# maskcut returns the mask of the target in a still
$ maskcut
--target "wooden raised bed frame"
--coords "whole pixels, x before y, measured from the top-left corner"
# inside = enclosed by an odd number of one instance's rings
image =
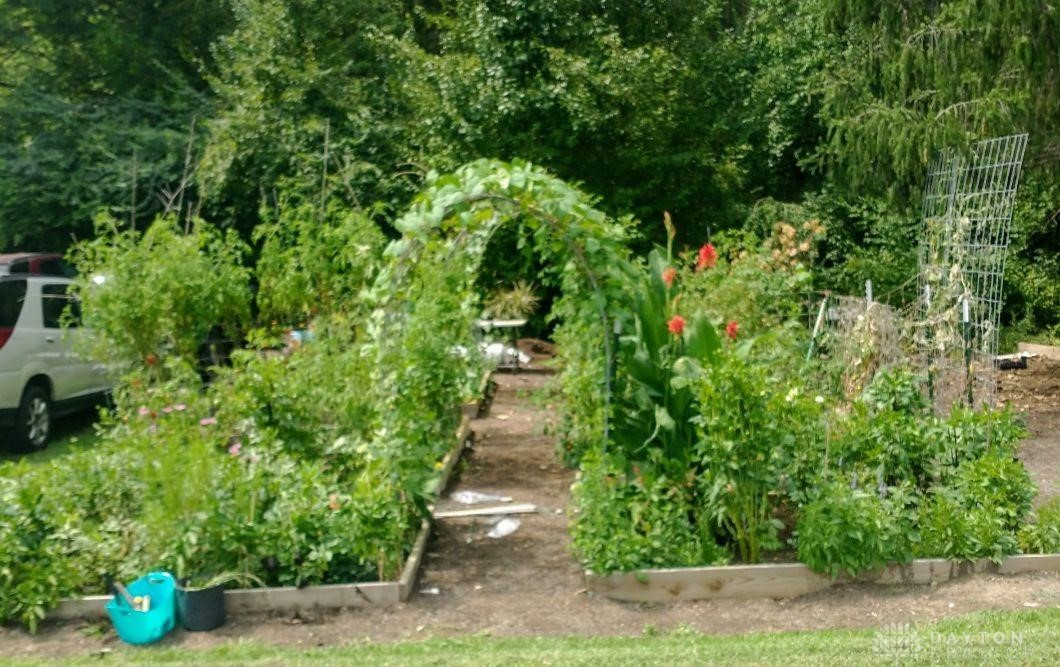
[[[586,579],[589,590],[606,597],[619,600],[652,603],[710,599],[786,598],[822,590],[838,584],[857,582],[884,584],[921,584],[938,583],[977,573],[1011,574],[1040,571],[1060,571],[1060,554],[1010,556],[998,564],[985,559],[974,561],[951,561],[944,559],[917,559],[906,565],[893,564],[877,572],[853,578],[841,577],[834,581],[828,576],[815,573],[802,563],[743,565],[691,568],[651,569],[602,575],[586,572]]]

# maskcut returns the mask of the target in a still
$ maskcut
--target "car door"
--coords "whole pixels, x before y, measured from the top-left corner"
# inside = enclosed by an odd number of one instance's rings
[[[40,286],[40,300],[42,355],[47,358],[53,387],[53,400],[60,401],[81,395],[91,389],[92,381],[92,370],[90,364],[79,355],[78,351],[82,336],[80,328],[75,326],[64,331],[62,327],[64,313],[71,301],[67,293],[68,284],[59,282],[42,282]]]
[[[0,410],[9,410],[17,407],[23,390],[25,358],[26,351],[18,345],[18,339],[14,337],[17,323],[21,320],[27,293],[27,281],[23,279],[2,279],[0,283]]]

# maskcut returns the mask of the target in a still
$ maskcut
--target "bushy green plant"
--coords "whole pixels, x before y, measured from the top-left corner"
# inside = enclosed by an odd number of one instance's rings
[[[853,488],[851,481],[840,479],[821,489],[820,495],[801,510],[796,526],[798,559],[817,572],[826,573],[835,578],[844,573],[852,576],[881,567],[892,561],[903,563],[912,559],[917,536],[915,530],[915,514],[910,508],[912,501],[906,488],[884,489],[887,494],[883,499],[876,490]]]
[[[1025,553],[1032,553],[1051,554],[1060,553],[1060,498],[1055,497],[1038,507],[1034,512],[1034,521],[1022,527],[1018,536],[1021,551]]]
[[[82,303],[84,324],[95,332],[93,354],[99,361],[111,364],[118,361],[128,368],[155,367],[170,354],[193,366],[197,361],[197,352],[213,328],[223,328],[230,337],[237,338],[248,323],[250,312],[249,270],[242,265],[246,247],[233,232],[222,233],[201,220],[182,231],[173,217],[160,217],[143,232],[125,228],[117,221],[104,216],[97,220],[96,237],[77,244],[70,255],[80,274],[74,289]]]
[[[378,226],[367,213],[344,206],[337,199],[327,198],[323,206],[288,193],[274,209],[263,207],[262,217],[265,221],[254,229],[254,239],[262,245],[255,272],[259,286],[256,299],[260,317],[267,323],[274,321],[282,325],[297,325],[319,314],[355,310],[359,302],[359,294],[379,268],[384,238]]]
[[[871,381],[858,398],[858,403],[864,406],[873,414],[888,412],[897,412],[902,414],[926,416],[932,407],[921,389],[922,379],[905,369],[886,369],[875,374]]]
[[[955,560],[973,560],[977,558],[988,558],[998,561],[1005,556],[1019,552],[1015,534],[1005,528],[1004,521],[994,514],[994,508],[968,507],[968,500],[953,490],[942,487],[933,491],[921,505],[918,519],[921,541],[914,553],[918,557],[945,558]]]
[[[946,484],[933,488],[922,505],[919,518],[922,540],[917,551],[919,556],[970,560],[983,557],[998,561],[1005,556],[1019,552],[1017,534],[1030,512],[1036,489],[1023,465],[1002,449],[992,449],[979,457],[964,460],[956,467]]]
[[[572,492],[579,514],[572,525],[572,546],[575,553],[588,569],[598,573],[653,567],[674,567],[725,563],[729,560],[726,551],[716,543],[708,521],[696,519],[691,479],[673,479],[667,476],[662,466],[634,466],[627,471],[627,465],[615,458],[589,453]]]
[[[1038,491],[1023,464],[1006,452],[993,450],[978,458],[964,461],[956,469],[950,486],[963,498],[967,509],[978,508],[989,511],[1005,530],[1014,531],[1024,522],[1031,509],[1031,502]]]
[[[47,489],[19,484],[14,478],[0,477],[0,622],[14,619],[23,623],[32,631],[63,595],[73,591],[76,584],[71,564],[65,557],[63,546],[64,531],[40,506]]]
[[[695,447],[701,510],[732,539],[743,562],[758,562],[763,551],[781,547],[778,535],[783,525],[774,515],[783,499],[782,479],[797,451],[814,447],[815,438],[811,431],[820,423],[818,404],[795,391],[783,394],[764,368],[748,361],[746,346],[741,353],[724,353],[719,363],[707,366],[696,383],[699,415],[691,419],[699,429]]]

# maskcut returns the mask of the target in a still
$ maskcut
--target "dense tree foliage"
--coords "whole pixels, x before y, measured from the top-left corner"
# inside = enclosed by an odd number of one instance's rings
[[[1015,224],[1008,278],[1008,322],[1031,330],[1060,326],[1060,194],[1054,180],[1060,169],[1060,10],[1046,2],[807,0],[391,0],[332,3],[321,0],[194,0],[88,3],[0,0],[0,249],[64,247],[91,234],[91,219],[100,209],[140,227],[164,208],[200,214],[253,240],[253,229],[283,201],[342,201],[380,222],[407,203],[430,169],[448,169],[479,157],[526,158],[584,186],[606,211],[644,220],[643,239],[660,241],[659,216],[669,210],[688,244],[728,227],[768,230],[769,216],[822,220],[828,228],[822,286],[853,292],[868,277],[898,297],[915,268],[920,189],[933,150],[1021,130],[1031,137]]]

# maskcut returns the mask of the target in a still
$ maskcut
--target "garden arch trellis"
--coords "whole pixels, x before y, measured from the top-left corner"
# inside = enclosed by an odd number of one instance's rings
[[[379,360],[374,390],[393,396],[405,389],[387,368],[386,356],[399,351],[404,335],[424,316],[422,301],[438,295],[437,289],[455,291],[461,316],[436,324],[432,333],[451,346],[470,344],[477,300],[473,286],[491,235],[503,225],[520,221],[526,237],[545,263],[560,274],[561,298],[552,311],[560,316],[566,363],[563,380],[565,395],[577,395],[582,404],[570,412],[574,437],[606,441],[615,327],[630,297],[629,287],[636,272],[627,248],[625,226],[593,207],[590,196],[539,168],[522,161],[505,162],[484,159],[467,164],[449,175],[429,174],[424,189],[395,225],[403,237],[391,243],[385,254],[386,261],[369,294],[373,308],[367,330]]]

